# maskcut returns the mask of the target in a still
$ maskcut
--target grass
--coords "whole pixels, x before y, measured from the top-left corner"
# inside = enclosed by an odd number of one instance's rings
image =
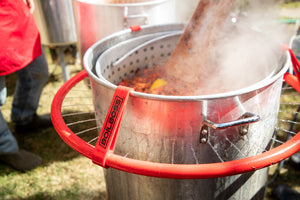
[[[283,4],[280,6],[283,8],[296,8],[300,7],[300,1],[296,1],[294,2]]]
[[[86,159],[82,157],[75,157],[67,161],[58,161],[45,165],[27,173],[7,172],[1,174],[0,193],[1,199],[100,199],[105,197],[105,191],[100,190],[104,183],[99,181],[104,179],[101,174],[102,172],[99,167],[94,166]]]

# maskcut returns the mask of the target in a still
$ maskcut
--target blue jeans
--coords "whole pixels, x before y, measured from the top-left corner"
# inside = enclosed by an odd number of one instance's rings
[[[11,119],[14,123],[22,125],[28,123],[32,118],[38,108],[40,96],[42,92],[43,88],[47,81],[49,76],[48,69],[48,65],[44,54],[43,54],[34,60],[28,65],[24,68],[16,72],[17,76],[17,80],[12,107]],[[18,151],[18,145],[16,140],[9,129],[7,123],[4,119],[0,109],[0,154],[9,153],[13,153]],[[6,95],[5,76],[0,76],[0,108],[4,103],[6,99]]]

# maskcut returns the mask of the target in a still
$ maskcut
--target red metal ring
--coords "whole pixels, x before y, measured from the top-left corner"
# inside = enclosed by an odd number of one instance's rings
[[[214,178],[234,175],[248,172],[266,167],[279,162],[289,157],[300,150],[300,131],[292,139],[273,149],[258,155],[242,159],[232,161],[204,164],[175,164],[157,163],[126,158],[112,153],[107,154],[106,166],[127,172],[137,174],[148,176],[164,178],[187,179],[195,179]],[[51,108],[51,115],[54,127],[60,136],[68,145],[81,154],[91,159],[94,151],[94,147],[75,135],[66,125],[62,117],[61,108],[63,100],[68,92],[79,82],[88,76],[85,71],[81,71],[62,86],[54,97]],[[292,75],[285,76],[286,81],[289,82]]]

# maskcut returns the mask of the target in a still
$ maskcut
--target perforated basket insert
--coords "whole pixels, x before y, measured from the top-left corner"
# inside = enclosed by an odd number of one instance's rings
[[[114,46],[109,49],[101,55],[99,57],[96,64],[96,70],[98,77],[105,80],[117,86],[122,79],[129,78],[133,77],[137,71],[146,68],[151,67],[155,67],[164,64],[170,57],[178,42],[180,38],[180,33],[176,33],[174,34],[169,34],[147,41],[142,44],[130,49],[131,45],[130,46],[130,42],[134,43],[135,40]],[[119,54],[115,52],[120,52],[125,53],[122,55]]]

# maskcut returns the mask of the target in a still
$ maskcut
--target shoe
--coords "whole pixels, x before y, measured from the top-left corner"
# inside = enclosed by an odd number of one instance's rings
[[[0,155],[0,162],[4,163],[19,171],[23,171],[22,172],[26,171],[31,170],[41,165],[42,161],[42,158],[30,152],[21,149],[16,153],[6,154]]]
[[[15,132],[18,133],[26,133],[38,130],[43,128],[47,128],[52,127],[52,123],[50,115],[47,115],[39,116],[36,114],[35,113],[31,120],[29,123],[25,124],[16,124],[15,127]]]
[[[280,185],[276,187],[273,192],[273,197],[274,195],[275,199],[280,200],[299,200],[300,198],[300,193],[299,193],[293,189],[285,185]]]
[[[300,169],[300,151],[294,154],[289,158],[288,162],[295,170],[299,171]]]

